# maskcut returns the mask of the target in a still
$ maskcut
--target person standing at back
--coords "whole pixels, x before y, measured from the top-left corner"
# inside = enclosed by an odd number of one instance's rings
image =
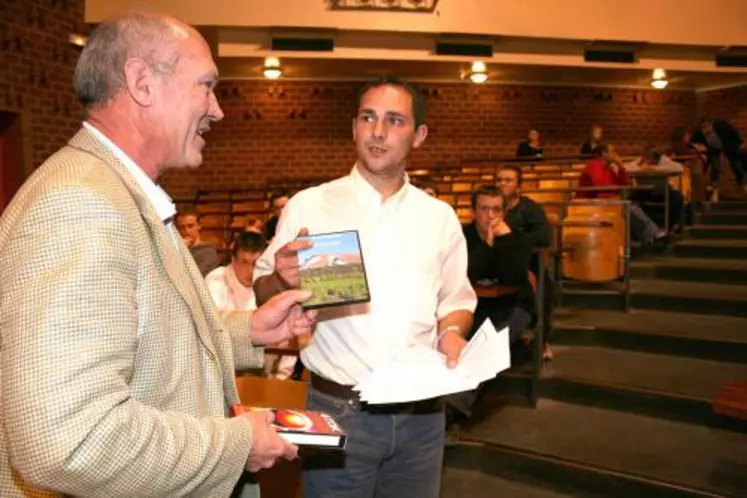
[[[262,366],[265,345],[310,333],[314,313],[303,313],[297,303],[311,296],[298,290],[278,296],[255,311],[218,314],[196,264],[174,225],[175,206],[155,181],[164,170],[196,168],[202,163],[206,132],[224,116],[213,91],[219,76],[208,45],[195,29],[172,18],[154,13],[131,12],[97,25],[77,62],[73,85],[87,113],[81,130],[61,149],[38,168],[18,192],[0,220],[0,312],[2,401],[0,407],[0,495],[4,498],[74,496],[111,498],[193,496],[219,498],[239,493],[242,498],[259,496],[258,486],[242,479],[242,473],[272,466],[278,457],[295,458],[297,449],[278,436],[267,412],[228,418],[228,406],[239,402],[234,370]]]
[[[304,364],[312,373],[307,408],[329,412],[349,435],[343,462],[335,461],[338,455],[324,455],[317,459],[308,458],[303,478],[304,498],[350,498],[389,497],[434,498],[439,495],[445,428],[442,399],[432,399],[389,405],[369,405],[360,401],[353,387],[397,351],[415,343],[439,349],[450,367],[455,366],[471,327],[476,298],[467,276],[467,247],[455,210],[410,184],[405,168],[410,150],[422,146],[427,134],[422,96],[406,82],[396,79],[384,79],[365,86],[360,95],[357,115],[353,121],[353,134],[359,158],[348,176],[302,191],[289,200],[281,216],[276,237],[264,255],[258,260],[255,272],[255,291],[259,303],[281,290],[299,286],[297,251],[310,243],[296,238],[300,234],[358,229],[371,296],[371,302],[320,311],[317,326],[310,345],[300,353]]]

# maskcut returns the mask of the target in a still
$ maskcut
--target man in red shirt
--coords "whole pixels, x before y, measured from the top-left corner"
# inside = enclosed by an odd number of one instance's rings
[[[629,186],[631,183],[620,158],[610,144],[601,144],[595,148],[593,156],[579,177],[579,187],[596,187]],[[666,231],[657,226],[643,210],[637,204],[631,203],[631,231],[634,239],[646,245],[650,245],[665,238]],[[577,198],[615,199],[620,197],[620,191],[585,191],[576,193]]]

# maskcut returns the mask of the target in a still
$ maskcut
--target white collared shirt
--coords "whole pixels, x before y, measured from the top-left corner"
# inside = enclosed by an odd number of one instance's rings
[[[159,217],[165,222],[172,219],[176,213],[175,205],[168,194],[149,177],[145,173],[134,161],[106,136],[91,124],[84,121],[83,126],[86,130],[93,134],[103,145],[107,147],[126,168],[135,180],[153,206]]]
[[[286,243],[294,239],[303,226],[312,234],[348,230],[358,230],[371,299],[369,303],[322,309],[311,344],[302,351],[301,355],[305,365],[314,373],[341,384],[351,385],[360,381],[379,363],[386,360],[396,351],[414,343],[431,346],[438,320],[457,310],[475,311],[476,297],[467,277],[467,249],[461,226],[454,210],[447,204],[431,197],[407,182],[398,192],[382,203],[381,195],[360,175],[356,166],[349,176],[300,192],[287,203],[280,218],[275,238],[256,264],[254,279],[272,273],[275,252]]]

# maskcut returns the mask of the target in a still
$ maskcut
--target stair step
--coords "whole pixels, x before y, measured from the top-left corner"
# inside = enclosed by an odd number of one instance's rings
[[[510,405],[494,411],[473,425],[463,436],[465,440],[480,444],[461,448],[461,459],[467,464],[484,459],[484,468],[495,475],[505,472],[518,472],[519,464],[533,478],[550,475],[557,482],[565,482],[609,496],[642,496],[651,497],[668,496],[743,496],[747,485],[747,434],[743,434],[641,415],[541,399],[536,409]],[[515,468],[505,469],[511,461]]]
[[[743,285],[747,285],[747,259],[724,259],[672,257],[663,257],[659,258],[649,258],[633,261],[631,268],[631,274],[633,278],[651,278],[667,280],[691,281]]]
[[[747,226],[743,225],[710,225],[696,224],[698,225],[693,225],[687,229],[687,236],[694,239],[747,239]]]
[[[730,258],[747,260],[747,240],[713,240],[694,239],[690,240],[685,240],[675,243],[673,249],[675,255],[683,257],[704,258],[726,259]]]
[[[738,211],[747,212],[747,201],[722,201],[724,202],[715,203],[707,202],[703,203],[703,210],[711,212]]]
[[[722,361],[747,363],[747,318],[742,318],[686,313],[633,309],[626,313],[618,310],[602,310],[561,308],[554,311],[553,319],[552,343],[557,344],[612,347],[620,349],[667,354]]]
[[[711,401],[726,384],[736,379],[747,378],[747,363],[730,363],[667,355],[582,346],[555,346],[555,360],[544,367],[541,394],[558,400],[599,406],[706,425],[718,425],[723,421],[711,413]]]
[[[441,498],[462,498],[466,497],[475,498],[513,497],[532,498],[569,498],[575,495],[548,489],[540,486],[490,475],[477,470],[450,468],[449,463],[449,455],[454,454],[446,451],[442,479]]]
[[[635,308],[666,311],[678,311],[682,312],[729,316],[747,317],[747,287],[734,285],[693,282],[679,282],[663,280],[641,280],[637,279],[631,281],[631,305]]]
[[[747,224],[747,211],[713,211],[709,212],[702,212],[695,215],[696,224],[719,225],[742,225]]]

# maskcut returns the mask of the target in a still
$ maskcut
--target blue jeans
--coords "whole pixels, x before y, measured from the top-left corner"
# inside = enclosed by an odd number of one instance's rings
[[[342,399],[317,391],[310,384],[307,406],[309,410],[326,412],[334,418],[348,435],[347,445],[344,451],[321,451],[304,456],[303,490],[305,498],[437,498],[440,493],[440,481],[444,446],[445,420],[442,408],[420,412],[407,413],[380,407],[371,407]]]

